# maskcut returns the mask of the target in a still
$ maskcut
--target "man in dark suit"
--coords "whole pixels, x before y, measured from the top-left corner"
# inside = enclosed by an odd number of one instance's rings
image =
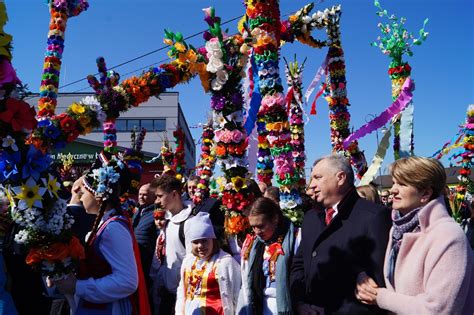
[[[151,288],[151,283],[149,277],[150,268],[157,238],[158,233],[154,222],[153,213],[155,207],[154,203],[156,198],[155,191],[157,189],[149,184],[145,184],[140,187],[138,195],[138,202],[139,206],[132,219],[132,224],[140,252],[143,271],[149,288]]]
[[[316,161],[313,166],[310,184],[314,189],[313,196],[322,208],[306,212],[303,222],[301,242],[291,268],[290,283],[292,298],[295,303],[295,308],[299,314],[309,315],[316,314],[350,314],[383,313],[380,309],[362,304],[356,300],[354,293],[357,275],[362,271],[369,270],[370,275],[380,286],[384,286],[383,277],[383,263],[391,222],[388,209],[360,198],[357,193],[354,184],[354,174],[349,162],[343,155],[331,155]]]

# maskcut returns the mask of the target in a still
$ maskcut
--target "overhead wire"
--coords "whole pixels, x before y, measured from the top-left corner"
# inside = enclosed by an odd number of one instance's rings
[[[138,60],[153,54],[159,52],[168,48],[168,44],[159,48],[141,55],[133,58],[111,67],[107,70],[113,70],[123,66],[130,63]],[[165,59],[154,63],[145,67],[141,67],[140,69],[137,69],[122,75],[124,76],[141,70],[146,69],[156,64],[160,64],[164,62],[169,59]],[[63,85],[58,88],[59,89],[67,87],[83,81],[88,79],[86,77]],[[188,36],[183,39],[186,40],[193,38],[204,33],[207,30],[203,30]],[[233,18],[222,23],[224,25],[232,22],[241,18],[243,16],[238,16]],[[94,76],[99,75],[98,71]]]
[[[170,46],[166,45],[159,48],[146,53],[123,62],[108,68],[108,70],[113,70],[148,56],[166,49]],[[135,73],[142,70],[148,69],[153,66],[157,64],[161,64],[167,61],[168,57],[157,62],[148,65],[131,71],[121,75],[122,78],[130,74]],[[58,90],[78,83],[88,79],[86,78],[79,79],[69,83],[59,86]],[[188,36],[183,39],[186,40],[193,38],[204,33],[207,30],[203,30]],[[226,25],[243,17],[240,15],[224,22],[220,25]],[[90,89],[91,87],[87,86],[74,91],[71,93],[76,93]],[[288,13],[281,16],[283,17],[288,16],[293,13]],[[99,71],[92,76],[96,76],[100,74]],[[35,96],[29,96],[31,97],[26,97],[26,99],[32,98]],[[324,0],[320,0],[321,3]]]

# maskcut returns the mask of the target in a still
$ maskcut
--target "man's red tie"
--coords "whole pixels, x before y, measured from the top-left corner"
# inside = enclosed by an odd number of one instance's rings
[[[325,222],[327,227],[330,223],[332,219],[335,212],[336,211],[332,208],[328,208],[326,209]]]

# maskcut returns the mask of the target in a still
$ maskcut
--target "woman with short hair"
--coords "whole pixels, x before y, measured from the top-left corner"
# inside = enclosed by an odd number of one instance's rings
[[[355,296],[364,304],[376,304],[381,308],[397,314],[473,314],[474,290],[473,270],[474,264],[472,252],[460,226],[449,216],[443,198],[442,191],[446,183],[446,176],[444,168],[438,160],[419,157],[408,157],[396,161],[391,165],[393,205],[393,224],[385,258],[384,271],[386,288],[378,288],[374,281],[363,273],[359,274]]]

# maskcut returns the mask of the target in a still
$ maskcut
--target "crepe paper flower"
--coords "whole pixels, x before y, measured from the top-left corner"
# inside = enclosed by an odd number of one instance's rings
[[[249,229],[250,225],[247,217],[239,215],[234,215],[236,216],[226,216],[225,221],[225,231],[231,235],[236,235],[240,233]]]
[[[56,177],[55,177],[50,174],[48,174],[48,178],[42,178],[43,183],[51,197],[56,197],[57,199],[59,198],[58,193],[61,187],[61,186]]]
[[[234,190],[238,192],[242,189],[247,188],[246,182],[245,178],[239,177],[241,176],[231,177],[231,181],[233,185]]]
[[[3,138],[2,143],[2,147],[5,148],[9,148],[14,151],[18,151],[18,147],[14,138],[9,135],[7,135],[7,136]]]
[[[68,108],[75,114],[83,114],[85,112],[85,108],[81,104],[75,103],[74,103]]]
[[[6,99],[6,110],[0,113],[0,120],[6,123],[11,125],[13,131],[17,132],[23,130],[31,130],[35,128],[37,124],[37,122],[35,118],[36,114],[35,110],[29,106],[29,104],[23,101],[11,98]]]
[[[44,132],[45,136],[49,138],[54,140],[55,139],[61,134],[59,129],[54,125],[53,126],[52,124],[47,127],[46,127]]]
[[[59,120],[62,129],[67,132],[68,132],[72,131],[76,129],[77,121],[73,119],[69,116],[63,113],[59,116],[60,118],[60,122]]]
[[[16,151],[11,154],[7,153],[6,151],[2,151],[0,155],[0,178],[2,182],[7,180],[11,181],[15,180],[18,174],[18,170],[17,166],[21,160],[21,152]]]
[[[83,247],[77,237],[73,236],[69,242],[69,243],[58,242],[45,246],[32,248],[26,258],[26,263],[29,265],[35,265],[45,261],[52,263],[64,262],[68,257],[70,257],[77,260],[85,258],[85,252]]]
[[[14,198],[19,200],[19,204],[18,204],[20,208],[34,208],[32,207],[42,208],[43,204],[42,203],[42,195],[46,192],[46,188],[38,186],[35,180],[31,176],[27,181],[20,186],[13,187],[12,190],[15,195]]]
[[[23,166],[22,171],[22,178],[26,178],[31,177],[38,180],[42,172],[46,171],[52,161],[50,155],[44,155],[41,151],[37,150],[34,146],[30,146],[26,158],[26,162]]]

